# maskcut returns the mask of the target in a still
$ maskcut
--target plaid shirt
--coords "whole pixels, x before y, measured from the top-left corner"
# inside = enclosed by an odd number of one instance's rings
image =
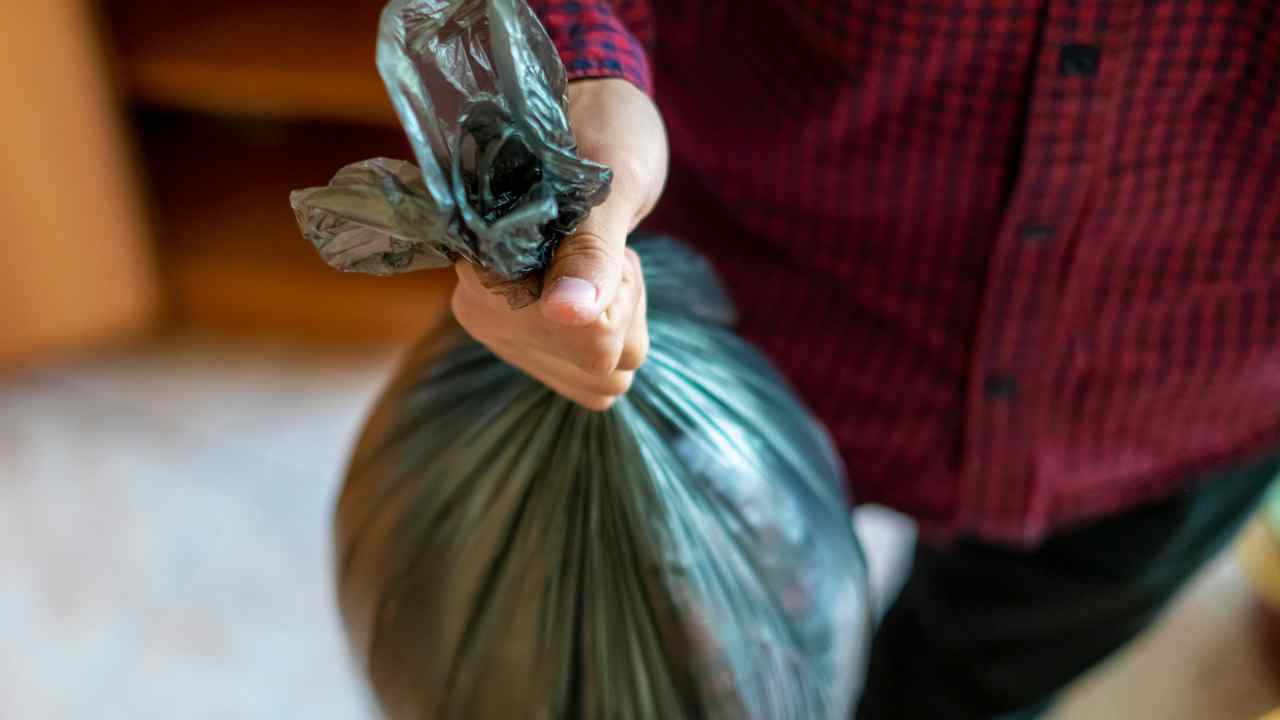
[[[672,180],[651,225],[694,241],[715,259],[743,309],[743,332],[772,355],[834,434],[859,499],[885,503],[914,515],[927,533],[1030,543],[1059,527],[1175,493],[1211,467],[1280,448],[1280,3],[1267,0],[535,0],[572,77],[621,76],[654,93],[668,123],[674,160]]]

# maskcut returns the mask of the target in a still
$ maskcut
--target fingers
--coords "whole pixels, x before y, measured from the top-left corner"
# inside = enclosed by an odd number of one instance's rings
[[[569,112],[580,154],[613,169],[613,184],[607,200],[593,210],[572,236],[562,240],[544,277],[543,294],[538,303],[515,312],[485,288],[469,264],[457,264],[459,280],[453,299],[454,313],[461,325],[471,336],[509,363],[579,404],[597,411],[605,408],[626,390],[647,355],[649,343],[643,279],[639,259],[625,248],[626,236],[656,204],[665,182],[668,157],[667,140],[660,115],[650,99],[623,79],[578,80],[569,85]]]
[[[618,371],[608,376],[608,384],[602,387],[590,385],[570,377],[561,377],[546,371],[531,369],[525,371],[555,392],[588,409],[599,412],[609,409],[628,391],[634,379],[634,371]]]
[[[507,343],[497,343],[490,346],[490,350],[509,364],[521,368],[524,372],[561,395],[584,407],[596,411],[606,410],[628,391],[634,379],[634,371],[619,370],[603,375],[590,374],[558,358],[539,353],[537,357],[531,357],[527,349]]]
[[[535,305],[515,311],[506,306],[504,301],[481,286],[472,268],[459,267],[459,282],[453,295],[453,312],[460,325],[473,337],[490,346],[499,343],[523,347],[531,353],[538,353],[559,359],[590,375],[606,375],[616,370],[624,352],[629,330],[634,321],[640,289],[632,277],[615,294],[614,305],[588,325],[568,326],[546,320]],[[629,267],[625,274],[633,275]]]
[[[547,274],[542,305],[544,318],[571,327],[589,324],[611,307],[627,261],[624,254],[627,234],[653,209],[665,183],[668,159],[667,143],[662,121],[650,99],[626,81],[605,79],[570,83],[570,114],[580,154],[611,168],[614,177],[608,199],[590,213],[574,235],[561,242]]]
[[[633,316],[629,321],[623,346],[617,365],[617,370],[634,371],[642,365],[647,356],[649,348],[649,339],[647,321],[647,301],[640,257],[628,247],[626,254],[630,272],[624,274],[624,283],[634,283],[637,290],[634,305]]]
[[[611,407],[629,388],[648,351],[644,287],[641,262],[634,252],[628,249],[623,252],[622,270],[613,304],[592,323],[581,326],[569,326],[546,320],[536,306],[513,311],[483,287],[473,268],[461,262],[457,269],[459,280],[453,299],[454,314],[464,329],[510,365],[515,366],[559,394],[588,409],[599,411]]]
[[[562,240],[545,276],[543,297],[540,303],[543,316],[548,320],[562,325],[581,326],[590,324],[613,305],[625,266],[626,225],[613,219],[618,213],[629,212],[626,197],[614,194],[585,221],[573,235]]]
[[[647,351],[648,339],[645,321],[643,280],[638,256],[631,250],[623,250],[621,268],[612,304],[589,324],[570,326],[547,320],[533,307],[513,311],[498,297],[483,287],[474,269],[466,263],[458,263],[457,270],[459,281],[453,297],[453,313],[463,328],[486,344],[500,341],[523,344],[530,349],[565,361],[590,375],[606,375],[618,369],[633,370],[639,367]]]

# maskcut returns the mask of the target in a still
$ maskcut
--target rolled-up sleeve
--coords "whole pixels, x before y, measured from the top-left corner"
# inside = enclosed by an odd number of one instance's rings
[[[561,56],[570,79],[610,77],[626,79],[647,93],[652,93],[652,79],[646,49],[654,40],[653,14],[647,0],[530,0],[530,5],[542,21]]]

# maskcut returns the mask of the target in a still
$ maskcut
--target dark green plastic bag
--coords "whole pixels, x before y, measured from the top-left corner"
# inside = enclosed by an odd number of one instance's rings
[[[864,561],[850,526],[842,472],[827,436],[763,358],[731,332],[734,311],[706,261],[671,239],[635,239],[646,277],[651,351],[629,394],[604,414],[582,410],[507,365],[452,327],[428,339],[409,359],[379,402],[352,461],[336,516],[339,600],[353,648],[389,718],[402,719],[673,719],[848,720],[860,690],[871,623]],[[341,171],[331,186],[294,194],[299,222],[327,260],[344,269],[391,273],[467,259],[487,269],[500,284],[538,276],[558,241],[607,192],[608,170],[578,159],[564,112],[564,71],[542,28],[522,0],[397,0],[384,12],[379,64],[424,170],[393,161],[371,161]],[[476,163],[468,146],[487,148]]]

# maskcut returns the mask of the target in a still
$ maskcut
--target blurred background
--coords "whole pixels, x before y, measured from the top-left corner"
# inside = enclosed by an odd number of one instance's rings
[[[0,209],[8,229],[0,246],[0,506],[0,718],[55,720],[78,718],[374,718],[346,654],[330,591],[329,514],[345,458],[362,416],[404,345],[431,328],[447,311],[451,272],[382,279],[339,274],[326,267],[299,235],[286,199],[290,190],[324,183],[340,165],[370,156],[409,156],[372,63],[379,0],[43,0],[0,8]],[[1254,718],[1280,703],[1280,675],[1269,607],[1280,607],[1280,510],[1261,514],[1238,545],[1211,566],[1151,633],[1071,690],[1056,714],[1062,718]],[[857,516],[882,597],[892,595],[911,541],[910,525],[888,511],[868,507]]]

